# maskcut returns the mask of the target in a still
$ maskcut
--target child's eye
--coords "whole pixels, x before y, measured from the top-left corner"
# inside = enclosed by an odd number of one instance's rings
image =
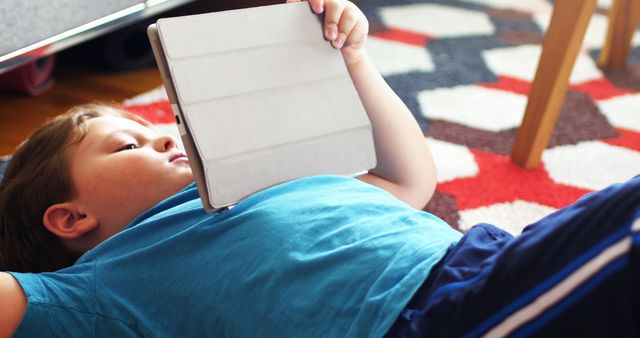
[[[118,149],[118,151],[120,151],[136,149],[138,148],[137,145],[133,144],[128,144]]]

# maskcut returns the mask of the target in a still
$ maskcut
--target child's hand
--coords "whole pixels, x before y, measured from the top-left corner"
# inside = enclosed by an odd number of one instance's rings
[[[364,46],[368,32],[368,22],[366,18],[359,8],[351,2],[346,0],[308,0],[313,13],[320,14],[324,13],[324,21],[323,26],[325,38],[330,41],[333,47],[341,50],[345,62],[348,66],[356,63],[361,60],[364,50]],[[304,0],[287,0],[287,2],[298,2]]]

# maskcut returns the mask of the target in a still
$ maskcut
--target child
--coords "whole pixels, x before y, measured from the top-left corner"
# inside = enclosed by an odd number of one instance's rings
[[[367,20],[352,3],[340,0],[311,0],[310,5],[314,13],[324,13],[324,36],[340,51],[373,125],[378,167],[357,179],[333,176],[310,177],[282,184],[249,197],[230,210],[211,215],[204,212],[186,158],[171,137],[156,135],[145,122],[109,107],[84,106],[46,125],[17,150],[0,187],[2,269],[15,272],[0,274],[0,336],[206,336],[342,337],[499,335],[561,333],[565,322],[571,334],[637,334],[638,292],[630,288],[638,282],[638,232],[639,178],[588,197],[540,222],[516,239],[487,224],[473,228],[463,237],[436,217],[418,210],[428,201],[435,187],[435,170],[422,135],[411,114],[374,69],[363,48],[367,32]],[[601,300],[620,302],[615,307],[602,309]],[[603,259],[591,260],[612,248],[619,249]],[[602,313],[600,320],[581,321]]]

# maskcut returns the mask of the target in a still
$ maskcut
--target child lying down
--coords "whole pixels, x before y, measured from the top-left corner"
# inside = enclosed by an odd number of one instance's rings
[[[229,210],[210,215],[204,212],[186,156],[171,136],[157,135],[145,121],[112,107],[95,105],[80,106],[46,124],[16,150],[0,188],[0,271],[0,317],[0,336],[126,337],[130,336],[205,337],[435,337],[528,335],[545,336],[639,336],[640,176],[584,198],[530,226],[517,239],[488,223],[475,226],[463,236],[433,215],[420,210],[433,194],[437,175],[421,131],[409,111],[373,67],[364,49],[368,24],[362,12],[351,2],[340,0],[310,0],[311,11],[324,14],[324,36],[342,55],[373,126],[378,166],[361,177],[317,176],[291,181],[254,194]]]

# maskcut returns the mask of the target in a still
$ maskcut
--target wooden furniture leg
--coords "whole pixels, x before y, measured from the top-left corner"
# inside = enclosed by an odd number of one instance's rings
[[[542,152],[547,146],[557,119],[560,109],[565,97],[570,75],[581,47],[588,23],[596,7],[596,0],[561,0],[555,2],[552,18],[544,39],[541,55],[534,80],[530,91],[523,121],[518,130],[511,156],[513,162],[524,168],[532,168],[538,165],[541,159]]]
[[[601,51],[598,63],[600,68],[609,70],[618,69],[622,69],[626,67],[633,35],[640,19],[640,0],[614,0],[609,12],[608,27],[606,39],[604,46]]]

